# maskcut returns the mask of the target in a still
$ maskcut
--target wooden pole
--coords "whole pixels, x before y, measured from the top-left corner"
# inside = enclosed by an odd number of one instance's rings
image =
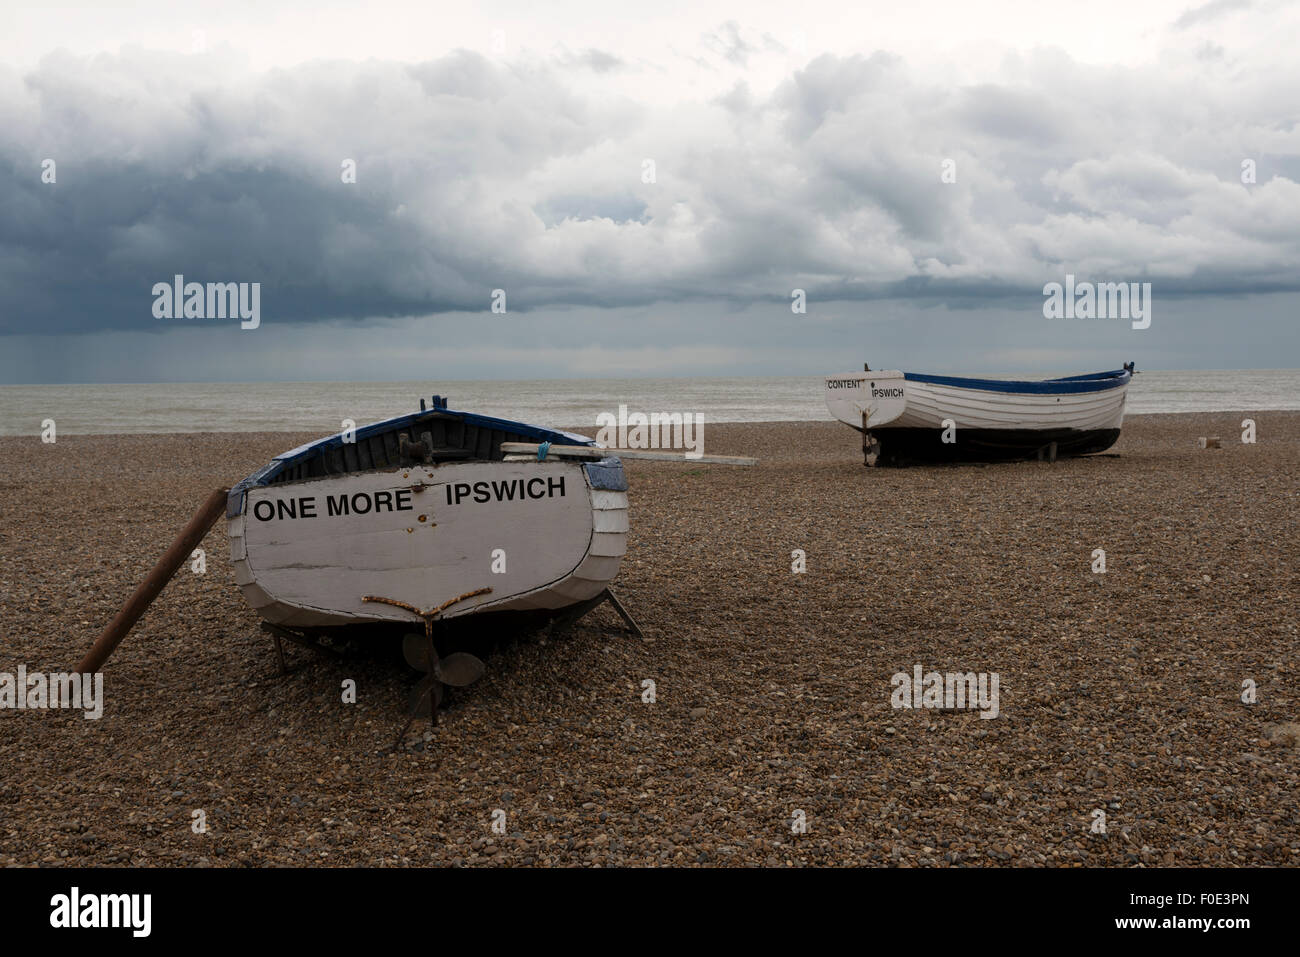
[[[225,510],[229,489],[219,489],[212,492],[130,598],[121,608],[77,666],[76,671],[85,674],[97,672],[204,537]]]

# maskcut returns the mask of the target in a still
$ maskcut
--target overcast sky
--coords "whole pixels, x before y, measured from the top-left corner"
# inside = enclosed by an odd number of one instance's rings
[[[879,3],[595,3],[221,3],[48,3],[0,11],[0,382],[817,374],[859,367],[1010,373],[1090,371],[1134,359],[1140,368],[1300,367],[1300,9],[1277,0]],[[1152,324],[1043,318],[1043,286],[1068,274],[1092,282],[1151,282]],[[188,281],[260,283],[261,327],[243,331],[236,320],[155,317],[153,286],[179,273]],[[807,313],[791,312],[792,290],[806,290]],[[491,312],[494,289],[505,290],[506,314]]]

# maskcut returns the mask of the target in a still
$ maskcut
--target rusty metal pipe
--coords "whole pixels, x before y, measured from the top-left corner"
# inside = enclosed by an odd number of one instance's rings
[[[228,489],[217,489],[212,492],[133,594],[103,631],[76,668],[79,673],[93,673],[98,671],[135,624],[225,511]]]

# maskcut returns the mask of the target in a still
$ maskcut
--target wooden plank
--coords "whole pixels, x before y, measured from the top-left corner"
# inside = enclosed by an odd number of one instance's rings
[[[621,458],[679,462],[685,464],[720,464],[740,466],[752,466],[758,463],[758,458],[731,456],[705,455],[694,457],[687,456],[684,452],[664,450],[643,450],[613,449],[587,446],[551,445],[547,457],[601,459],[614,455]],[[535,460],[540,444],[524,442],[502,442],[501,448],[511,461],[523,461],[530,457]]]

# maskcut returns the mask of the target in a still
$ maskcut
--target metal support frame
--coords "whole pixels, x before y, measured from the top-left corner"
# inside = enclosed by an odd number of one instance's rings
[[[569,609],[555,619],[552,625],[552,633],[563,633],[596,608],[607,602],[611,604],[630,632],[640,639],[645,640],[645,635],[637,623],[611,589],[606,588],[598,595]]]
[[[438,710],[443,696],[444,674],[434,641],[434,630],[442,624],[439,617],[443,607],[423,613],[411,608],[424,618],[425,627],[421,637],[428,670],[412,692],[407,719],[390,750],[397,751],[415,720],[422,715],[424,705],[428,702],[431,727],[438,726]],[[600,605],[609,603],[625,625],[626,630],[644,641],[646,636],[631,614],[611,589],[605,588],[595,597],[571,607],[552,621],[552,634],[563,633]],[[279,671],[282,676],[291,673],[284,654],[283,641],[289,641],[335,659],[344,657],[341,651],[324,644],[309,635],[267,622],[262,622],[260,628],[273,638]],[[456,679],[451,671],[444,677],[453,685],[467,684],[481,673],[482,662],[474,662],[479,671],[470,678]],[[445,663],[449,669],[460,659],[472,657],[457,653],[449,656]],[[378,599],[394,605],[391,600]]]
[[[260,624],[261,630],[272,636],[275,644],[278,665],[281,675],[286,675],[290,673],[285,657],[283,647],[283,641],[287,640],[323,655],[337,659],[344,658],[343,653],[336,648],[326,645],[307,635],[265,621]]]

